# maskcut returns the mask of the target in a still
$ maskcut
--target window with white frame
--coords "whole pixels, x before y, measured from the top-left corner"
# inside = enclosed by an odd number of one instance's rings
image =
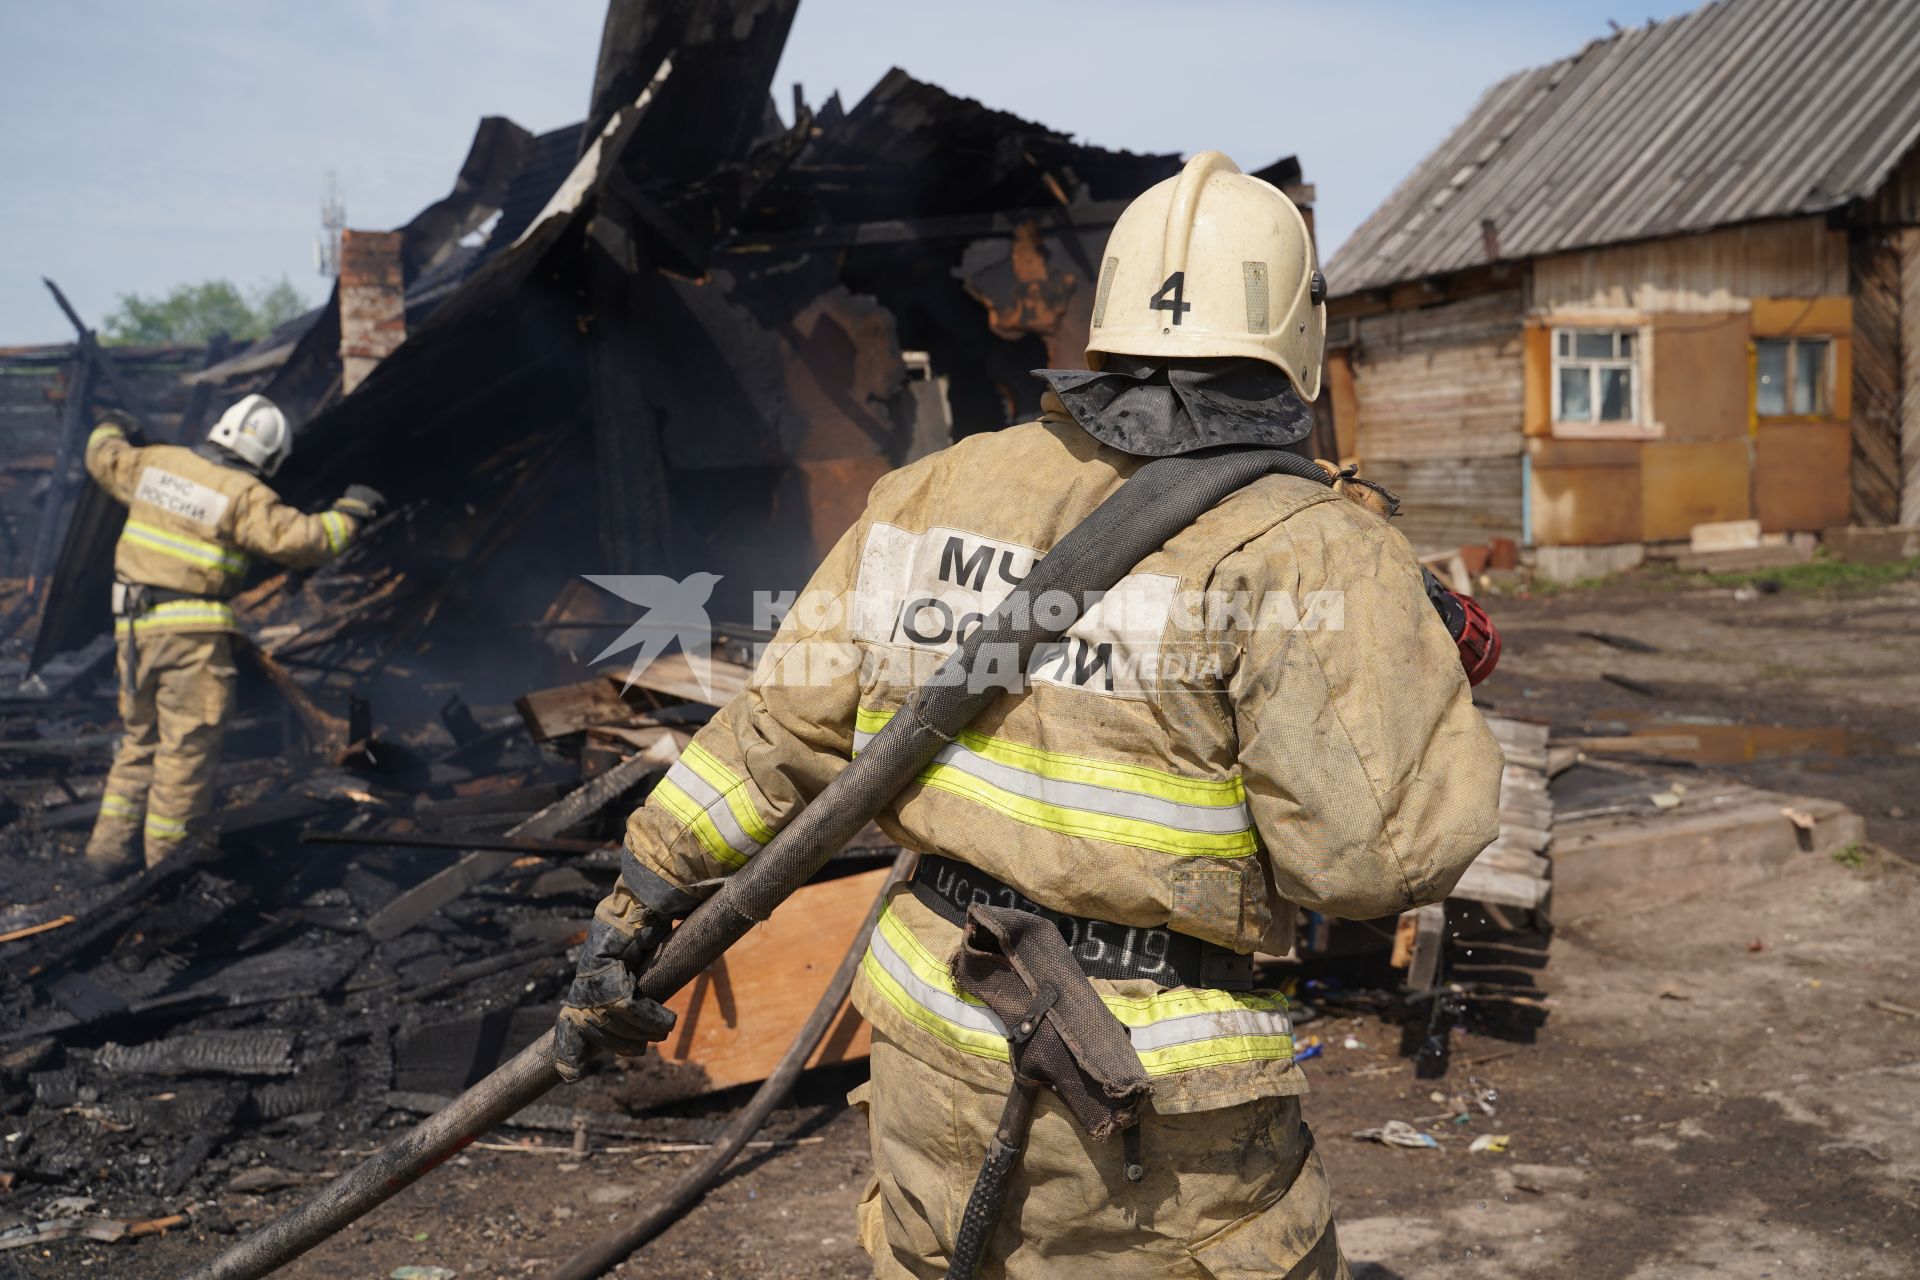
[[[1630,329],[1560,329],[1554,330],[1553,387],[1553,418],[1559,423],[1635,423],[1639,421],[1638,333]]]
[[[1832,416],[1832,342],[1827,338],[1801,338],[1757,339],[1755,343],[1755,411],[1760,418]]]

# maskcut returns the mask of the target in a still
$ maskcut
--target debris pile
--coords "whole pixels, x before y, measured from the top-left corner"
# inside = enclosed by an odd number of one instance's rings
[[[623,820],[745,674],[769,623],[757,601],[797,587],[855,517],[874,478],[963,436],[1031,418],[1039,405],[1031,368],[1080,362],[1106,232],[1132,195],[1178,170],[1178,157],[1105,151],[892,70],[854,107],[796,99],[783,122],[768,95],[794,2],[764,0],[723,25],[690,20],[674,6],[615,0],[586,121],[537,137],[502,119],[483,121],[451,193],[395,232],[349,233],[341,285],[324,306],[249,346],[180,353],[168,388],[133,389],[143,354],[99,347],[79,320],[34,532],[44,549],[4,602],[13,630],[0,659],[0,1069],[0,1249],[79,1234],[137,1236],[220,1188],[259,1191],[308,1180],[343,1143],[438,1106],[551,1025],[584,920],[613,880]],[[233,601],[246,632],[241,695],[220,774],[221,839],[111,887],[82,879],[78,852],[98,808],[116,725],[105,582],[120,513],[75,469],[94,409],[129,409],[154,439],[191,439],[213,404],[259,389],[296,422],[295,461],[274,479],[289,501],[314,509],[353,481],[377,485],[395,507],[323,570],[263,575]],[[681,1023],[661,1051],[576,1091],[577,1109],[529,1108],[518,1127],[663,1137],[636,1109],[763,1078],[823,990],[716,973],[675,1000]],[[716,660],[710,686],[671,653],[634,674],[593,668],[630,613],[581,574],[715,575]],[[824,984],[897,852],[871,828],[741,948],[766,945]],[[1492,887],[1543,875],[1545,759],[1510,767],[1501,847],[1474,875]],[[1416,998],[1451,989],[1446,953],[1464,924],[1427,916],[1406,935]],[[1387,969],[1378,929],[1317,920],[1294,962],[1359,952]],[[1539,927],[1540,894],[1524,904],[1486,888],[1480,937]],[[865,1026],[843,1013],[811,1063],[863,1057]],[[1310,210],[1312,190],[1287,158],[1258,171]],[[87,1216],[74,1197],[110,1205],[117,1218]],[[1509,730],[1545,754],[1544,730]]]

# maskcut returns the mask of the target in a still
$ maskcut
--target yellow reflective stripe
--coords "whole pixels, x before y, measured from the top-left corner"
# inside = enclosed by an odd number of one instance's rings
[[[1244,857],[1258,849],[1252,830],[1226,835],[1182,832],[1148,822],[1060,806],[1005,791],[949,765],[936,764],[921,773],[918,781],[923,785],[977,802],[1015,821],[1063,835],[1098,839],[1180,856]]]
[[[160,528],[140,521],[128,519],[120,540],[187,563],[220,569],[232,575],[246,572],[249,562],[246,554],[212,542]]]
[[[100,810],[103,816],[133,819],[141,816],[142,806],[131,798],[111,793],[107,793],[102,796]]]
[[[1103,1003],[1129,1031],[1136,1052],[1149,1076],[1233,1063],[1290,1060],[1295,1052],[1285,999],[1277,995],[1180,988],[1138,997],[1102,994]],[[871,986],[907,1019],[948,1044],[974,1056],[1003,1060],[1009,1058],[1002,1026],[980,1001],[956,989],[948,970],[889,909],[882,915],[862,968]]]
[[[350,541],[354,531],[352,521],[342,512],[328,511],[321,514],[320,518],[326,535],[330,552],[337,555]]]
[[[230,605],[220,601],[182,600],[163,603],[140,615],[132,624],[133,630],[142,633],[152,630],[238,630],[237,619]],[[126,635],[129,629],[129,619],[122,618],[115,621],[115,635]]]
[[[1219,780],[1189,778],[1149,767],[1094,759],[1043,750],[963,729],[955,738],[980,756],[1047,777],[1149,795],[1187,805],[1230,807],[1245,803],[1244,781],[1237,776]],[[892,719],[893,711],[857,708],[855,729],[861,734],[876,733]]]
[[[649,799],[657,799],[662,806],[696,836],[703,848],[716,860],[730,867],[737,868],[746,865],[747,857],[730,846],[711,819],[697,802],[669,778],[664,778],[654,788]]]
[[[105,423],[93,428],[87,440],[86,448],[89,452],[105,437],[124,439],[124,432],[119,426],[109,423]]]
[[[1258,843],[1240,780],[1189,780],[1162,771],[1062,755],[963,731],[917,777],[920,784],[977,802],[1013,820],[1059,834],[1096,839],[1188,857],[1245,857],[1257,851]],[[859,709],[856,718],[856,752],[891,718],[891,713]]]
[[[146,817],[144,827],[146,835],[160,839],[183,839],[188,833],[187,825],[184,821],[149,812]]]
[[[867,980],[884,999],[912,1023],[954,1047],[974,1056],[1005,1061],[1010,1057],[1004,1030],[978,1000],[956,989],[946,969],[893,914],[890,907],[883,912],[862,963]],[[949,1012],[975,1010],[965,1025],[928,1007],[929,999],[949,1004]],[[921,990],[909,991],[909,984]]]
[[[761,819],[742,778],[734,774],[697,742],[688,742],[680,758],[724,798],[740,827],[754,840],[763,845],[774,839],[775,831]]]

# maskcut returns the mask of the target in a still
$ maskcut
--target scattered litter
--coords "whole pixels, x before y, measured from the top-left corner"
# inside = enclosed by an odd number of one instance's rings
[[[1682,796],[1671,791],[1652,794],[1649,799],[1655,808],[1663,810],[1677,808],[1682,802]]]
[[[1431,1135],[1420,1131],[1404,1121],[1391,1120],[1379,1127],[1360,1130],[1350,1135],[1356,1140],[1377,1142],[1389,1146],[1413,1149],[1430,1149],[1438,1147],[1438,1141]]]
[[[1749,941],[1746,945],[1746,949],[1751,953],[1757,953],[1763,951],[1766,945],[1764,940],[1758,938]]]
[[[436,1265],[417,1265],[409,1264],[395,1268],[390,1274],[389,1280],[454,1280],[458,1274],[454,1269]]]
[[[1325,1047],[1318,1035],[1310,1035],[1296,1042],[1295,1052],[1292,1061],[1297,1063],[1322,1056]]]
[[[1509,1150],[1510,1134],[1487,1134],[1474,1138],[1468,1149],[1470,1153],[1482,1153],[1505,1154]]]
[[[1345,1038],[1343,1042],[1343,1048],[1350,1050],[1358,1050],[1365,1049],[1366,1045],[1356,1037],[1350,1035]]]

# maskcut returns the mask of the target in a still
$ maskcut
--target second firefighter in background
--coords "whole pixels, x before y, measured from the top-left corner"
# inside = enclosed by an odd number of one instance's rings
[[[109,877],[158,863],[191,839],[212,837],[210,817],[222,737],[233,710],[237,679],[234,644],[240,630],[229,599],[242,585],[253,555],[292,568],[314,568],[338,556],[384,503],[379,493],[363,485],[352,486],[328,511],[308,515],[286,504],[267,483],[291,454],[292,432],[282,412],[263,396],[250,395],[229,407],[199,446],[145,445],[130,439],[131,420],[114,415],[92,431],[84,459],[90,475],[129,511],[114,557],[113,607],[123,731],[85,856],[95,873]]]

